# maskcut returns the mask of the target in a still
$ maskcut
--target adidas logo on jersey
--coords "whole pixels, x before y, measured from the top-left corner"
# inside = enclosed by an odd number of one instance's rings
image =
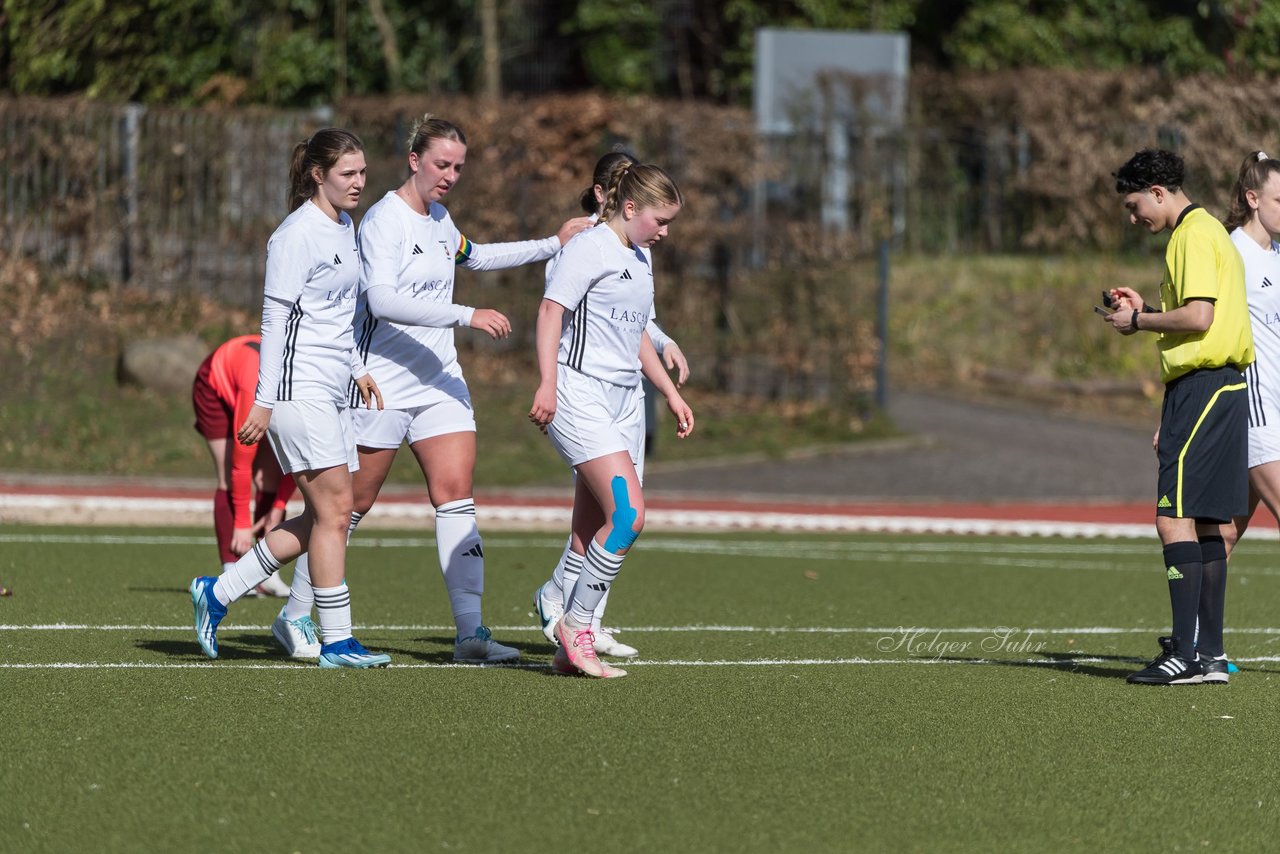
[[[1263,281],[1261,286],[1265,288],[1273,285],[1268,278],[1264,277]]]
[[[418,244],[414,244],[411,255],[419,255],[423,254],[423,251]]]
[[[633,278],[628,270],[624,270],[620,278],[626,280],[632,280]]]
[[[480,544],[478,543],[462,554],[465,556],[469,556],[479,558],[483,558],[483,552]]]
[[[341,265],[341,261],[339,255],[335,254],[334,259],[334,264],[337,265]]]

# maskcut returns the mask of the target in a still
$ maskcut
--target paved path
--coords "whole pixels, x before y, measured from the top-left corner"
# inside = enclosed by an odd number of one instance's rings
[[[891,396],[889,411],[895,423],[913,438],[802,459],[759,461],[747,466],[712,465],[665,470],[659,462],[646,477],[646,488],[664,494],[715,494],[772,498],[803,496],[856,501],[986,502],[993,501],[1048,502],[1112,501],[1143,502],[1150,500],[1155,486],[1156,464],[1149,431],[1093,423],[1028,408],[999,407],[916,393],[901,393]],[[1128,461],[1121,465],[1108,465],[1108,461]]]

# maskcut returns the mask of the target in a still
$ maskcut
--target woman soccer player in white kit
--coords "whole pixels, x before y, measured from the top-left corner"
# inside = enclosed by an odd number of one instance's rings
[[[551,643],[558,643],[555,632],[555,624],[563,612],[582,567],[582,556],[573,551],[573,537],[571,532],[560,557],[549,579],[535,591],[534,600],[543,633]],[[637,159],[626,151],[614,150],[600,157],[593,170],[592,186],[584,191],[580,200],[581,208],[595,220],[599,219],[607,185],[615,167],[624,161],[633,162]],[[688,378],[689,368],[683,352],[676,342],[662,330],[657,322],[656,313],[651,310],[646,329],[657,352],[668,371],[675,370],[677,374],[676,387],[681,387]],[[595,652],[600,655],[631,657],[639,654],[635,648],[618,640],[611,630],[605,629],[602,624],[609,597],[607,593],[596,608],[592,628]],[[557,259],[553,258],[548,264],[548,278]],[[643,468],[643,459],[638,466]]]
[[[481,664],[516,660],[520,651],[493,641],[480,613],[484,576],[483,544],[476,524],[473,485],[476,445],[474,412],[454,344],[453,326],[470,326],[501,339],[512,329],[507,318],[496,310],[471,308],[453,303],[455,266],[476,270],[499,270],[548,259],[572,236],[591,224],[585,216],[564,222],[558,235],[539,240],[490,244],[471,243],[459,230],[440,201],[460,178],[467,152],[466,138],[455,124],[427,115],[416,124],[409,141],[409,179],[374,204],[361,220],[360,237],[363,275],[356,319],[357,349],[379,382],[385,404],[382,411],[357,413],[354,424],[361,468],[354,478],[354,507],[348,528],[351,532],[373,505],[400,446],[406,439],[426,479],[430,500],[435,508],[438,555],[456,626],[454,661]],[[289,601],[272,631],[288,652],[296,631],[283,636],[277,629],[309,614],[305,561],[299,561]]]
[[[350,600],[345,580],[346,532],[353,505],[352,472],[359,466],[347,398],[353,384],[365,406],[382,405],[380,391],[355,349],[352,326],[360,277],[360,256],[355,228],[347,211],[357,208],[366,175],[363,145],[355,133],[329,127],[294,147],[290,173],[290,214],[268,241],[258,385],[255,402],[237,433],[238,441],[252,445],[267,435],[284,472],[293,474],[306,503],[302,514],[277,526],[219,578],[198,577],[190,585],[198,644],[209,658],[218,657],[216,630],[229,605],[258,585],[283,563],[309,551],[324,645],[318,650],[321,668],[386,666],[388,655],[370,653],[352,636]]]
[[[626,674],[597,658],[592,627],[595,610],[617,576],[626,555],[643,528],[645,507],[641,488],[644,432],[642,372],[663,396],[678,422],[677,437],[686,438],[694,429],[693,414],[666,373],[645,328],[653,305],[654,284],[648,249],[664,237],[684,202],[678,187],[660,167],[623,161],[616,165],[605,194],[600,225],[571,240],[551,270],[538,317],[536,335],[540,382],[528,417],[546,431],[555,448],[576,473],[573,532],[574,552],[584,555],[583,568],[555,629],[559,642],[553,670],[609,678]]]

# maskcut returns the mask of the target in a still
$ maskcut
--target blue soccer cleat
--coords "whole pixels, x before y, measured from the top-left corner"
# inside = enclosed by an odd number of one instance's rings
[[[322,646],[319,661],[319,666],[326,669],[339,668],[352,668],[363,669],[385,667],[390,663],[390,656],[385,654],[369,653],[353,636],[344,640]]]
[[[216,581],[214,577],[196,577],[191,583],[190,590],[194,611],[194,624],[197,640],[204,654],[211,659],[216,659],[218,655],[216,633],[217,627],[227,612],[227,608],[219,602],[213,592],[213,586]]]

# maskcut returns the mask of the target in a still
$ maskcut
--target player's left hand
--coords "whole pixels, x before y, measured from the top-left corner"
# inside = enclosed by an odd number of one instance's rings
[[[1132,327],[1133,308],[1122,308],[1102,318],[1103,321],[1111,325],[1114,330],[1124,335],[1130,335],[1135,334],[1136,330]]]
[[[383,399],[379,389],[371,374],[367,374],[354,380],[360,393],[362,401],[367,409],[373,409],[373,402],[376,397],[377,409],[380,411],[384,409]]]
[[[662,356],[663,363],[668,371],[676,370],[677,374],[676,379],[676,386],[681,388],[687,380],[690,372],[687,360],[679,346],[673,341],[669,341],[664,349]]]
[[[695,419],[691,409],[678,393],[673,393],[666,398],[668,407],[676,418],[677,424],[677,437],[682,439],[691,435],[694,429]]]

